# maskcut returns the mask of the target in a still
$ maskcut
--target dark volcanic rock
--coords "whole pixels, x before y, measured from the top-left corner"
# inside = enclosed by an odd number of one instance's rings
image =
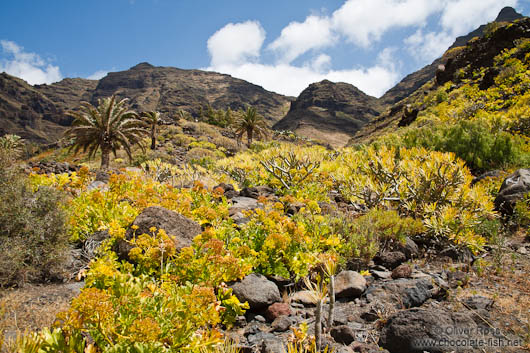
[[[471,342],[480,338],[478,327],[470,315],[466,313],[448,312],[438,309],[429,309],[415,308],[399,312],[390,318],[381,333],[379,344],[393,353],[420,353],[427,351],[432,353],[453,351],[458,352],[469,351],[470,346],[464,347],[451,345],[451,342]]]
[[[393,269],[400,265],[401,264],[406,261],[407,257],[406,256],[403,252],[397,251],[394,251],[390,252],[385,252],[379,255],[374,258],[374,262],[379,265],[381,265],[389,269]]]

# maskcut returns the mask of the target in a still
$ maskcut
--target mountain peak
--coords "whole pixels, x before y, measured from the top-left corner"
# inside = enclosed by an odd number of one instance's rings
[[[521,18],[524,17],[524,16],[517,12],[514,8],[507,6],[502,9],[495,20],[495,22],[510,22]]]
[[[131,67],[131,70],[134,70],[139,69],[137,70],[153,68],[155,67],[147,62],[141,62],[135,66]]]

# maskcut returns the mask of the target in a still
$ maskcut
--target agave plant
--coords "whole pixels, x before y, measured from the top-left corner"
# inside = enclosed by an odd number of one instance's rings
[[[87,102],[83,102],[79,111],[72,111],[67,114],[75,119],[71,127],[65,132],[65,136],[75,138],[71,148],[76,154],[79,150],[88,151],[89,158],[92,158],[98,150],[101,150],[101,169],[108,169],[109,165],[111,151],[116,157],[116,153],[121,147],[125,150],[130,159],[132,159],[132,154],[131,149],[133,145],[138,144],[143,147],[141,143],[142,138],[147,134],[147,128],[145,123],[135,112],[128,110],[126,104],[128,100],[124,99],[117,101],[115,94],[110,97],[98,100],[97,108]]]

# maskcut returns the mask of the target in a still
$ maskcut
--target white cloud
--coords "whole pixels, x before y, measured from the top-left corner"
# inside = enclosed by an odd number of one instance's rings
[[[0,60],[0,72],[4,71],[9,74],[23,79],[32,85],[37,84],[47,83],[47,84],[59,81],[63,79],[58,66],[54,66],[48,63],[35,53],[25,52],[23,47],[19,46],[15,42],[6,40],[0,40],[0,45],[4,54],[7,54],[7,58]]]
[[[454,42],[455,38],[444,31],[438,33],[434,32],[423,33],[423,32],[420,28],[418,31],[404,40],[404,44],[406,45],[409,52],[418,62],[431,62],[442,55],[447,49]]]
[[[416,32],[403,40],[406,51],[419,63],[426,64],[438,57],[452,44],[456,36],[463,35],[482,24],[493,21],[503,6],[516,6],[519,0],[346,0],[341,7],[328,16],[314,13],[307,16],[303,22],[292,22],[282,29],[281,34],[268,45],[266,49],[277,55],[277,63],[264,62],[260,51],[265,40],[265,31],[258,22],[250,21],[236,24],[230,23],[213,34],[208,41],[208,50],[211,57],[210,70],[226,73],[260,85],[269,90],[289,95],[296,96],[311,83],[325,79],[350,83],[369,94],[379,96],[394,85],[400,77],[400,70],[403,65],[396,47],[380,49],[374,64],[363,67],[355,66],[338,70],[332,68],[332,57],[323,51],[329,48],[348,44],[363,48],[381,48],[381,43],[388,32],[400,29],[411,29]],[[307,56],[303,64],[294,66],[293,61],[304,54]]]
[[[99,70],[95,72],[87,77],[87,79],[94,80],[98,80],[104,77],[108,74],[109,71],[101,70]]]
[[[373,67],[341,70],[326,70],[321,72],[310,65],[301,66],[301,67],[288,64],[266,65],[268,64],[252,63],[248,62],[241,65],[230,65],[212,66],[206,69],[208,70],[226,73],[238,78],[260,85],[268,90],[291,96],[298,96],[309,84],[326,79],[336,82],[346,82],[354,85],[366,93],[375,96],[380,96],[395,84],[399,78],[399,74],[391,68],[385,67],[379,64],[374,65]]]
[[[348,40],[357,45],[363,47],[368,47],[375,41],[379,41],[383,35],[389,30],[396,27],[419,26],[423,26],[428,17],[441,9],[443,1],[419,0],[348,0],[343,6],[333,13],[332,18],[332,24],[334,29],[345,36]]]
[[[207,42],[208,50],[211,56],[211,64],[215,66],[224,65],[234,65],[241,64],[259,56],[261,47],[265,38],[265,32],[258,21],[246,21],[246,22],[234,24],[230,23],[221,28],[210,37]]]
[[[445,31],[454,36],[463,35],[479,26],[480,25],[494,20],[502,8],[506,6],[517,6],[518,0],[445,0],[445,4],[440,22]]]
[[[325,54],[321,54],[317,56],[309,63],[311,67],[314,71],[318,72],[322,72],[330,69],[331,63],[331,58],[329,55]]]
[[[332,31],[330,20],[327,18],[323,18],[315,15],[311,15],[303,22],[292,22],[281,31],[281,35],[267,47],[280,55],[280,62],[285,63],[289,63],[301,55],[312,49],[319,49],[334,44],[337,38]]]

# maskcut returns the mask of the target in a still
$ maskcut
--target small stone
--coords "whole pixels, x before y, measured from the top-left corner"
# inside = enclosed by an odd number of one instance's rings
[[[287,316],[282,316],[278,317],[272,322],[271,327],[273,331],[278,332],[283,332],[288,331],[291,325],[291,321],[289,317]]]
[[[382,279],[387,279],[391,278],[392,274],[390,271],[385,271],[371,270],[370,272],[375,278]]]
[[[256,321],[264,323],[265,322],[266,322],[265,316],[264,318],[262,315],[256,315],[254,318]]]
[[[410,265],[406,264],[401,264],[393,270],[391,276],[393,279],[404,278],[410,278],[412,273],[412,269]]]
[[[289,304],[280,302],[276,302],[278,303],[274,303],[268,307],[265,313],[265,317],[270,321],[274,321],[277,318],[281,316],[287,316],[291,314],[291,310]]]
[[[314,306],[315,304],[313,297],[313,296],[310,291],[306,290],[302,290],[304,291],[295,292],[295,293],[291,295],[290,299],[292,303],[300,303],[306,306]]]

